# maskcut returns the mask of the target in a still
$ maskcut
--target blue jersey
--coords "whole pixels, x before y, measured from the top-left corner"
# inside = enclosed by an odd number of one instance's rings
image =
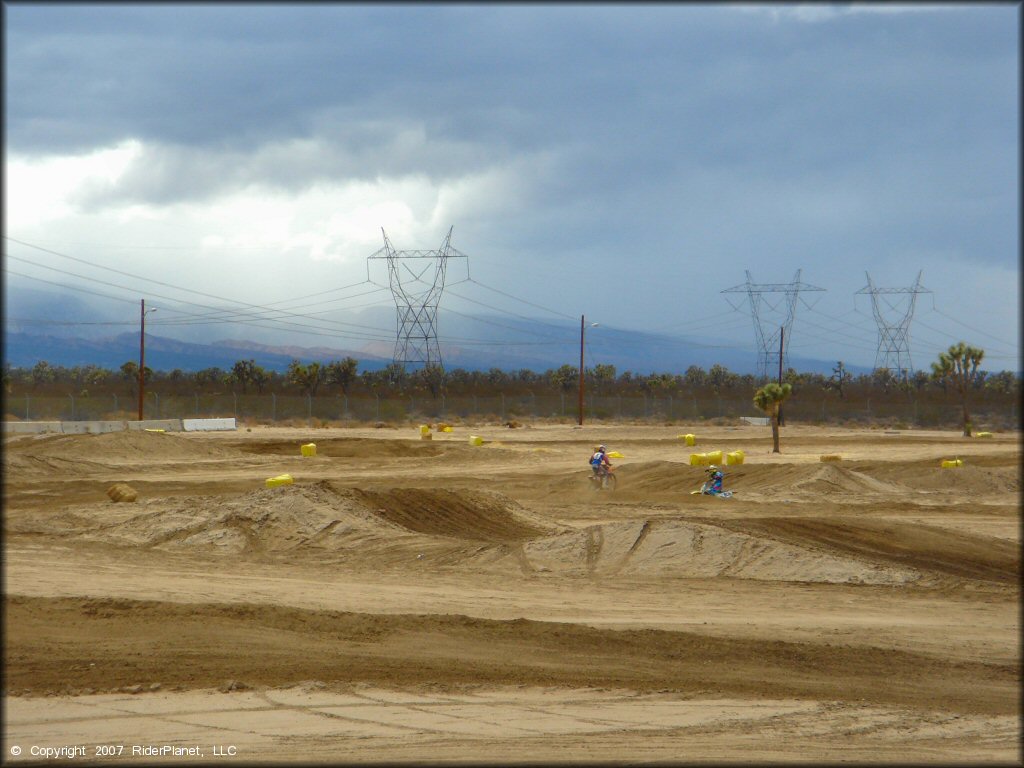
[[[722,490],[723,474],[716,471],[710,475],[708,489],[713,492],[719,492]]]

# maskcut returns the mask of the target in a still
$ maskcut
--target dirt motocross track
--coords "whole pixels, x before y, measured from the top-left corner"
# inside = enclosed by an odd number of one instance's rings
[[[1020,761],[1020,434],[967,439],[954,432],[831,429],[790,425],[782,428],[782,454],[772,454],[769,428],[535,424],[516,429],[493,426],[462,427],[421,441],[418,428],[243,428],[233,432],[7,436],[4,440],[5,611],[4,759],[43,762],[50,750],[77,746],[94,762],[512,762]],[[690,494],[704,479],[689,453],[742,449],[745,462],[723,468],[730,500]],[[586,459],[597,441],[620,453],[614,493],[588,489]],[[114,503],[105,492],[123,482],[139,494],[135,503]],[[290,472],[295,484],[267,488],[264,479]],[[956,457],[964,466],[943,470],[941,461]],[[301,456],[300,445],[313,442],[316,456]],[[686,431],[698,435],[692,449],[679,436]]]

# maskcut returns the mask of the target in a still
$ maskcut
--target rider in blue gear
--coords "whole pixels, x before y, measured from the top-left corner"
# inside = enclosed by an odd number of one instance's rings
[[[607,472],[611,465],[607,455],[606,447],[603,444],[595,447],[595,451],[592,455],[589,462],[595,476],[600,476],[603,472]]]
[[[715,495],[722,493],[723,474],[716,465],[710,465],[706,471],[708,475],[708,479],[705,484],[704,489],[704,494]]]

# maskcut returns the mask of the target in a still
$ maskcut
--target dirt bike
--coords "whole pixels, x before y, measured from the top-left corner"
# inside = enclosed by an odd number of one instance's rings
[[[729,498],[733,495],[733,491],[720,491],[715,493],[710,490],[711,482],[709,479],[703,483],[700,489],[691,491],[691,495],[709,495],[716,496],[720,498]]]
[[[591,470],[589,481],[592,489],[596,491],[606,490],[611,491],[615,490],[617,484],[617,480],[612,467],[603,467],[596,473]]]

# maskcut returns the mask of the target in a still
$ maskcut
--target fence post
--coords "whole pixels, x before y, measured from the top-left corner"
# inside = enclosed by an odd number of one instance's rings
[[[311,394],[307,392],[307,413],[309,426],[312,426],[312,401]]]
[[[446,415],[446,403],[445,396],[443,393],[441,396],[441,416],[443,419]]]
[[[75,419],[75,403],[73,394],[69,394],[69,398],[71,399],[71,420],[74,421]]]
[[[692,399],[693,399],[694,419],[696,420],[698,417],[698,413],[699,415],[697,400],[695,394]]]
[[[276,423],[276,393],[271,392],[272,402],[272,421]]]
[[[233,400],[233,416],[237,419],[238,414],[237,413],[237,394],[234,392],[232,392]]]
[[[31,420],[29,418],[29,396],[26,392],[25,399],[25,421]]]
[[[380,402],[379,393],[375,392],[376,404],[376,420],[379,421],[380,419]]]

